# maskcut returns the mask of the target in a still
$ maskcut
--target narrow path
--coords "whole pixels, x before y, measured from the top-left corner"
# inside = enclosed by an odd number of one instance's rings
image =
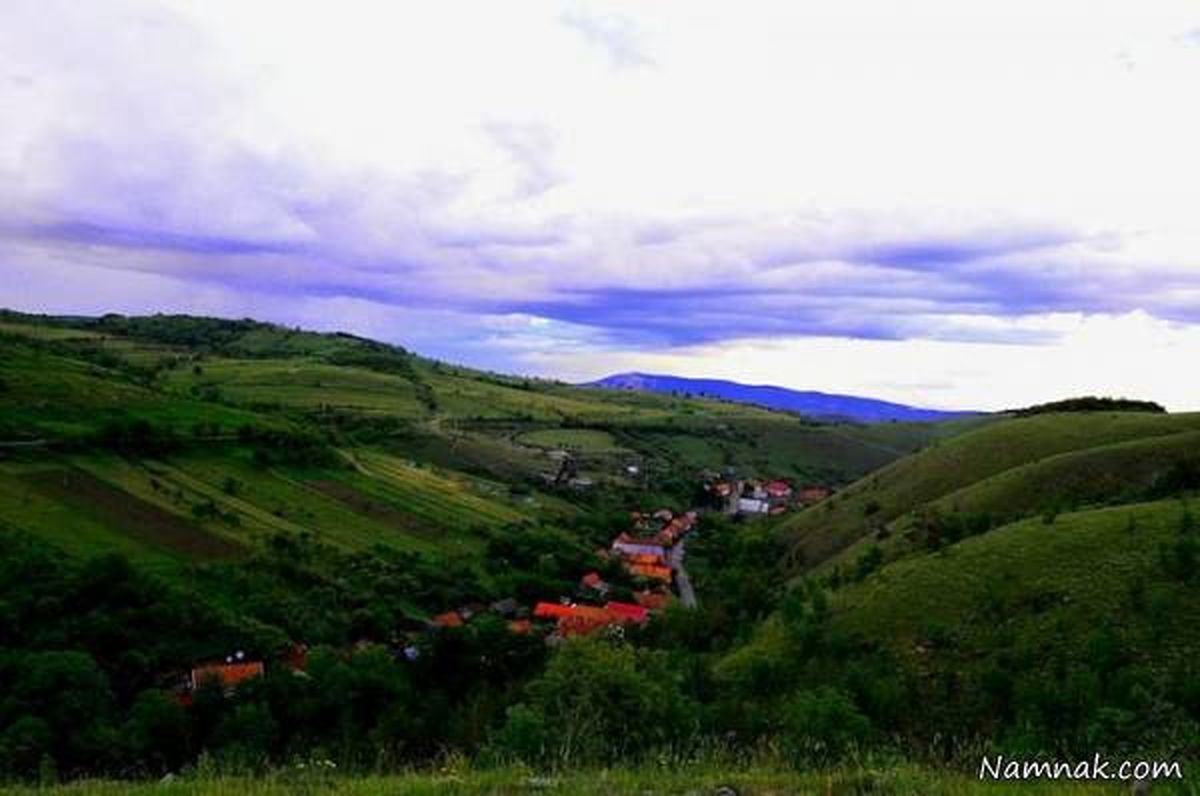
[[[693,588],[683,563],[685,552],[686,539],[681,539],[671,550],[669,557],[669,563],[675,574],[676,584],[680,598],[684,605],[689,608],[697,608],[697,602]]]

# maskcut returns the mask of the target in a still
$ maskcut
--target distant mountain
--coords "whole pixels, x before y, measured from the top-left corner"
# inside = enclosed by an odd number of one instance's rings
[[[810,391],[799,391],[771,385],[746,385],[735,382],[715,379],[697,379],[632,372],[613,375],[580,386],[649,391],[659,393],[676,393],[710,397],[798,413],[822,419],[845,419],[864,422],[912,421],[919,422],[937,421],[977,414],[973,412],[925,409],[874,399]]]

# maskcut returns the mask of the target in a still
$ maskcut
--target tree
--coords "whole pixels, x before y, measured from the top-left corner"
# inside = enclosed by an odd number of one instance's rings
[[[545,754],[562,763],[609,762],[623,758],[637,758],[651,751],[689,740],[698,728],[697,705],[684,693],[678,668],[670,665],[665,652],[638,650],[625,643],[596,638],[569,640],[557,650],[543,675],[529,685],[529,698],[524,710],[511,712],[500,737],[526,744],[532,743],[534,727],[539,720],[544,729]]]
[[[804,760],[818,762],[829,762],[837,759],[853,747],[866,741],[871,733],[871,722],[862,714],[849,696],[839,689],[825,686],[817,689],[801,691],[794,695],[786,707],[782,730],[782,739],[788,751]]]
[[[126,743],[129,754],[135,765],[146,768],[154,774],[177,769],[189,758],[187,718],[182,708],[165,692],[154,690],[148,690],[140,693],[130,710],[122,735]]]

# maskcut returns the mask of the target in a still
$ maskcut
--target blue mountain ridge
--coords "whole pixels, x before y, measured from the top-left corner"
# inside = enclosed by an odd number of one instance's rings
[[[716,398],[801,414],[822,419],[850,420],[864,423],[901,421],[916,422],[933,422],[979,414],[971,411],[946,411],[914,407],[876,399],[811,391],[800,391],[772,385],[748,385],[726,380],[690,378],[629,372],[613,375],[577,386],[683,394]]]

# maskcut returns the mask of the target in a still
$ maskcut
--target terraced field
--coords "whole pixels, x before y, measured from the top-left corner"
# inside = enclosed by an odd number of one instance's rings
[[[164,551],[183,558],[200,561],[238,556],[245,548],[228,539],[199,527],[179,515],[131,495],[80,469],[64,468],[57,470],[46,470],[26,476],[24,480],[28,487],[80,514],[90,514],[100,519],[105,525],[118,530],[145,547]]]
[[[417,389],[411,381],[393,374],[375,372],[361,368],[337,366],[306,358],[289,359],[207,359],[191,367],[171,370],[165,383],[168,387],[186,394],[194,388],[212,386],[228,399],[243,403],[272,404],[301,409],[329,408],[410,418],[426,416],[426,410],[419,400]]]
[[[524,433],[517,438],[521,444],[550,449],[569,449],[589,453],[616,453],[629,450],[620,446],[611,434],[603,431],[582,429],[548,429]]]

